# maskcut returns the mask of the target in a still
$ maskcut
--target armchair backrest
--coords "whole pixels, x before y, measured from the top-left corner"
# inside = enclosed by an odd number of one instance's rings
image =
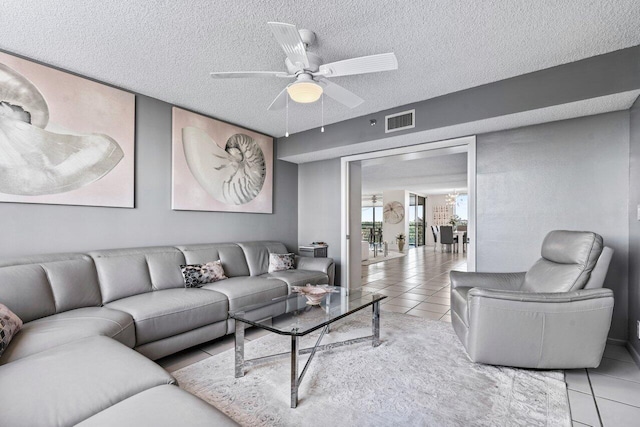
[[[605,280],[612,257],[614,252],[612,248],[608,247],[604,247],[600,256],[590,276],[589,280],[583,289],[591,289],[602,288]]]
[[[568,231],[562,229],[549,232],[542,243],[541,257],[526,274],[521,290],[525,292],[566,292],[583,289],[589,280],[592,272],[603,250],[603,240],[601,236],[592,232]]]

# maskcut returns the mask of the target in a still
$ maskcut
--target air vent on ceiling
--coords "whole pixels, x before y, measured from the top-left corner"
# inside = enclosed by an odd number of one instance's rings
[[[415,127],[415,110],[410,110],[386,116],[385,119],[385,133],[386,133],[413,128]]]

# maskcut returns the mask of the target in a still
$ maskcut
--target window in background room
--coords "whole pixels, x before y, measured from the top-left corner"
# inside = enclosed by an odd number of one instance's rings
[[[363,241],[367,241],[372,244],[380,239],[382,232],[383,206],[376,206],[374,207],[363,207],[362,209],[361,232]]]
[[[457,215],[460,219],[464,221],[468,221],[468,194],[461,194],[457,196],[456,201],[454,208],[454,215]]]
[[[425,220],[426,216],[426,201],[425,197],[418,196],[417,199],[416,215],[418,219],[416,232],[417,236],[417,246],[421,246],[425,245],[426,237],[425,238],[426,222]]]
[[[410,193],[410,200],[408,213],[409,215],[409,245],[415,247],[425,245],[425,198],[417,195]]]
[[[416,206],[416,198],[417,198],[415,194],[410,194],[409,197],[410,200],[408,212],[409,220],[409,233],[408,240],[409,246],[416,246],[416,214],[415,210]]]

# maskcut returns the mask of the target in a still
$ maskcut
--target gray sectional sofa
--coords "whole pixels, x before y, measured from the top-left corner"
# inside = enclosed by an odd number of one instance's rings
[[[0,300],[23,320],[24,325],[0,358],[0,382],[3,392],[2,426],[66,426],[80,423],[85,426],[132,425],[236,425],[233,421],[214,408],[175,386],[175,381],[167,372],[151,361],[234,332],[233,322],[228,319],[228,310],[286,295],[294,285],[333,283],[335,269],[332,259],[296,257],[296,270],[268,273],[269,253],[287,253],[285,246],[278,242],[245,242],[93,251],[87,254],[55,254],[0,261]],[[220,259],[228,279],[208,284],[200,288],[185,288],[179,265],[204,263]],[[265,311],[264,318],[279,314]]]

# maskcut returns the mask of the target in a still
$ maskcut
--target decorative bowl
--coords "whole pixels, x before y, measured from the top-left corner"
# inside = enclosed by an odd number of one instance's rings
[[[324,296],[330,293],[334,292],[338,292],[333,286],[325,285],[318,285],[314,286],[310,284],[305,285],[307,286],[293,286],[293,292],[297,292],[303,294],[307,299],[307,304],[310,305],[316,306],[320,305]]]

